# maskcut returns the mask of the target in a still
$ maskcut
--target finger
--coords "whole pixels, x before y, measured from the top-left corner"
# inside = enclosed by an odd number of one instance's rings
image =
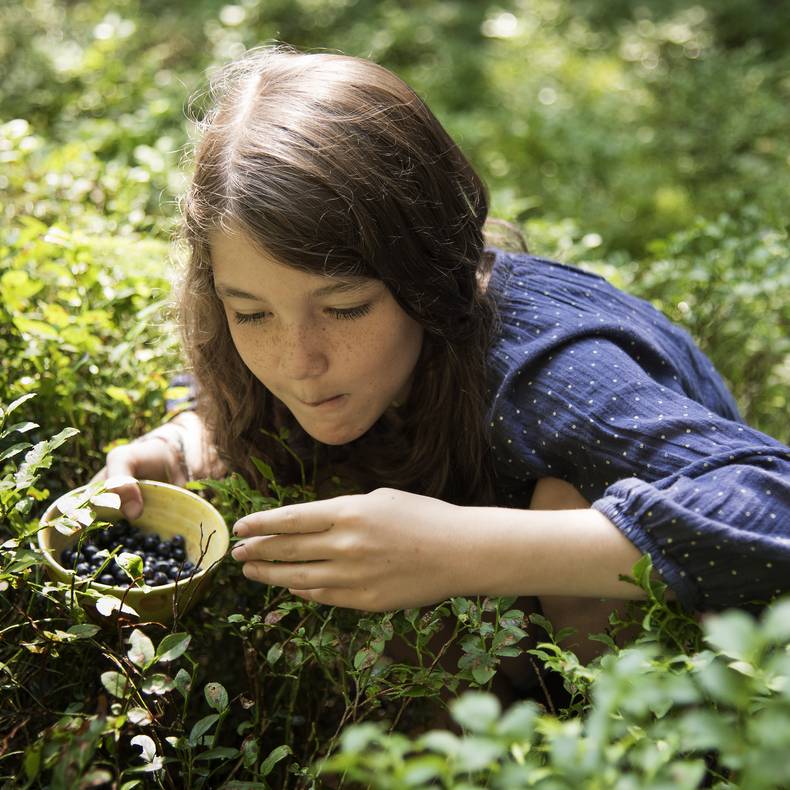
[[[327,533],[314,533],[312,534],[260,536],[247,538],[235,546],[231,553],[234,559],[241,562],[261,561],[299,562],[334,559],[338,554],[327,540]]]
[[[107,457],[105,488],[111,490],[121,498],[121,510],[126,518],[133,520],[139,518],[143,511],[143,500],[142,493],[132,472],[132,465],[127,453],[116,453],[110,452]]]
[[[254,581],[266,584],[291,588],[306,589],[321,587],[335,587],[348,582],[344,579],[339,578],[337,572],[330,567],[334,564],[324,561],[300,563],[274,563],[253,561],[244,563],[242,570],[244,576]]]
[[[233,529],[234,535],[243,536],[303,533],[324,531],[332,528],[339,517],[343,506],[350,497],[341,496],[334,498],[280,507],[247,515],[237,521]]]

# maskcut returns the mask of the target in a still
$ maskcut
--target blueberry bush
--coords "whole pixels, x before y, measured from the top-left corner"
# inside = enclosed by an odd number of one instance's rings
[[[48,578],[36,542],[39,516],[55,497],[91,479],[111,447],[159,424],[181,359],[170,309],[170,274],[183,252],[171,242],[197,114],[207,70],[270,39],[369,56],[400,73],[423,95],[472,159],[491,188],[493,214],[520,225],[533,252],[594,270],[652,302],[691,332],[726,378],[748,422],[788,442],[790,244],[785,207],[790,196],[789,32],[784,6],[765,0],[602,2],[553,0],[487,2],[370,0],[200,0],[185,10],[177,0],[15,0],[0,5],[0,479],[0,782],[6,788],[267,788],[400,787],[779,788],[788,786],[789,602],[776,600],[760,616],[734,611],[692,619],[665,598],[645,559],[634,568],[632,581],[647,591],[647,599],[610,618],[603,657],[582,665],[547,620],[517,610],[512,599],[454,599],[426,609],[373,615],[319,606],[247,581],[232,562],[220,563],[208,595],[173,624],[145,623],[107,603],[90,619],[68,585]],[[282,486],[269,498],[232,476],[193,484],[231,522],[245,513],[315,497],[311,486]],[[540,687],[507,705],[492,694],[503,658],[527,654],[540,674]],[[409,644],[414,662],[393,660],[394,644]],[[456,666],[441,660],[452,647],[461,654]],[[639,633],[625,646],[618,634]]]

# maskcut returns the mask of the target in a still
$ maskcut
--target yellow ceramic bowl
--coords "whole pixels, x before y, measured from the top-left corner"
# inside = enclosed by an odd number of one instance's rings
[[[190,577],[145,591],[134,587],[104,585],[92,580],[77,580],[76,589],[84,589],[89,585],[101,594],[115,596],[133,608],[143,620],[154,620],[166,623],[172,622],[176,610],[180,617],[205,593],[209,579],[217,562],[227,553],[229,545],[229,532],[223,518],[210,503],[188,490],[164,482],[140,480],[139,484],[143,495],[144,508],[142,516],[131,523],[145,533],[154,533],[166,540],[178,534],[184,536],[187,559],[200,566],[201,570]],[[69,583],[73,574],[59,563],[63,551],[77,542],[77,534],[66,536],[47,524],[62,514],[56,500],[41,517],[41,528],[38,533],[38,544],[44,555],[50,577]],[[98,520],[114,522],[125,517],[119,510],[97,506],[96,511]],[[83,486],[70,493],[80,493],[87,487]]]

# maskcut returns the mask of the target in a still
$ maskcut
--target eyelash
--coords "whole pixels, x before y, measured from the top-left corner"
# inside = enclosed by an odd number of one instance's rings
[[[337,320],[351,320],[360,318],[368,314],[371,309],[372,305],[368,303],[354,308],[344,309],[328,308]],[[246,314],[234,312],[234,319],[237,324],[256,324],[262,322],[267,314],[263,312]]]

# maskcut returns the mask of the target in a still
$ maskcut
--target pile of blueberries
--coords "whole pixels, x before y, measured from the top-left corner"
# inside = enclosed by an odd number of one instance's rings
[[[117,545],[121,552],[137,554],[143,561],[143,581],[150,586],[159,586],[190,577],[201,569],[186,558],[184,537],[178,534],[169,540],[164,540],[156,534],[143,532],[125,520],[120,520],[106,529],[92,532],[83,541],[78,551],[76,546],[64,550],[61,555],[61,564],[66,568],[74,570],[79,577],[89,577],[95,574],[107,559],[105,554],[98,554],[103,550],[112,551]],[[129,575],[112,559],[95,580],[102,584],[128,586],[131,581]]]

